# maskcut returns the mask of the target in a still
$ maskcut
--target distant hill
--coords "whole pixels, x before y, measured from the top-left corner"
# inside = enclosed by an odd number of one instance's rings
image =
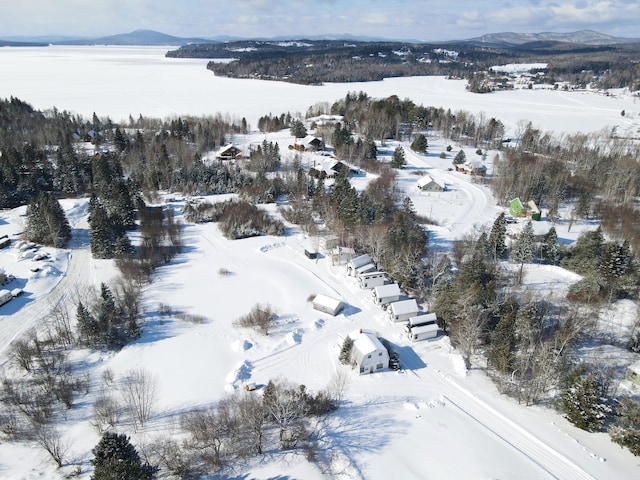
[[[566,33],[547,32],[537,33],[521,33],[507,32],[487,34],[482,36],[469,39],[463,42],[479,45],[485,44],[494,46],[509,47],[527,44],[533,44],[536,42],[558,42],[585,45],[612,45],[616,44],[640,42],[640,39],[636,39],[616,37],[589,30],[581,30],[576,32]]]
[[[195,43],[212,43],[213,40],[201,38],[187,38],[174,36],[151,30],[136,30],[131,32],[96,38],[78,39],[55,42],[52,43],[64,45],[125,45],[148,46],[180,46]]]

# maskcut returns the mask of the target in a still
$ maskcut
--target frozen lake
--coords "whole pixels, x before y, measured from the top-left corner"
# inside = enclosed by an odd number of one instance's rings
[[[638,131],[638,98],[621,92],[616,97],[586,92],[567,92],[547,90],[521,90],[480,95],[465,91],[466,82],[438,77],[417,77],[388,79],[379,82],[327,84],[323,86],[305,86],[279,82],[221,78],[206,69],[207,60],[165,58],[167,47],[77,46],[52,46],[27,48],[0,48],[0,97],[16,96],[43,111],[55,107],[90,118],[94,112],[101,117],[109,116],[114,121],[126,120],[130,115],[160,117],[183,115],[212,115],[218,113],[239,119],[245,117],[252,127],[256,129],[258,117],[269,113],[278,114],[287,112],[304,114],[309,107],[320,102],[332,103],[350,92],[364,91],[376,99],[396,94],[400,99],[410,98],[417,104],[469,111],[502,120],[511,136],[517,131],[519,122],[531,120],[536,127],[545,131],[568,132],[591,132],[614,126],[626,131]],[[619,114],[623,109],[627,111],[624,117]]]

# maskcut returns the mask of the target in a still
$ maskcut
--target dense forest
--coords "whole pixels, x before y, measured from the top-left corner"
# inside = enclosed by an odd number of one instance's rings
[[[458,78],[468,78],[479,72],[489,72],[492,66],[503,64],[541,62],[548,64],[540,81],[553,85],[563,81],[583,88],[592,84],[599,88],[629,87],[632,91],[640,89],[637,59],[640,44],[602,45],[598,46],[551,42],[535,42],[514,46],[497,45],[491,46],[466,43],[426,44],[422,43],[307,40],[284,42],[247,40],[214,44],[193,44],[168,52],[166,56],[181,58],[212,58],[207,67],[217,75],[239,78],[256,78],[306,84],[320,84],[324,82],[352,82],[381,80],[390,77],[430,75],[443,75]],[[234,60],[230,62],[215,62],[222,58]],[[471,90],[481,92],[485,90],[471,86]],[[500,81],[499,75],[493,80]]]
[[[220,117],[153,119],[139,117],[121,125],[95,115],[89,120],[60,111],[39,112],[16,98],[0,101],[0,208],[29,204],[30,234],[43,236],[50,244],[61,245],[70,237],[64,219],[56,224],[56,236],[35,227],[42,215],[61,217],[54,199],[69,196],[88,196],[91,251],[96,258],[116,258],[124,279],[114,290],[106,286],[76,303],[76,332],[66,316],[55,317],[60,332],[54,342],[98,349],[117,349],[138,336],[142,328],[139,307],[140,290],[156,267],[170,260],[182,247],[179,225],[171,215],[145,204],[162,190],[187,194],[239,193],[239,201],[216,204],[188,203],[183,213],[187,221],[218,221],[222,232],[232,239],[264,234],[282,235],[285,223],[267,216],[255,205],[282,199],[281,216],[310,235],[319,236],[318,224],[323,224],[345,245],[367,254],[405,291],[436,312],[441,326],[469,366],[479,364],[494,378],[501,391],[527,404],[553,404],[581,429],[609,430],[614,440],[638,452],[638,403],[616,397],[613,371],[598,363],[578,361],[579,346],[587,342],[605,344],[615,340],[599,337],[594,323],[600,309],[619,299],[637,300],[640,281],[638,206],[640,184],[638,143],[605,133],[556,137],[522,122],[516,141],[506,142],[501,120],[417,104],[394,96],[378,100],[354,91],[330,105],[309,107],[307,121],[285,114],[262,117],[261,130],[289,128],[293,137],[312,127],[340,160],[377,175],[362,192],[352,186],[347,168],[328,187],[326,179],[308,176],[299,158],[282,163],[279,144],[266,141],[252,148],[247,157],[232,163],[204,160],[209,153],[248,128],[245,121],[232,122]],[[493,175],[483,179],[503,207],[514,197],[534,199],[550,220],[558,219],[560,206],[571,205],[571,220],[588,219],[599,222],[602,227],[581,236],[571,249],[559,244],[554,227],[542,238],[535,238],[530,223],[508,243],[504,213],[480,233],[457,239],[448,253],[430,250],[427,226],[433,221],[418,214],[409,198],[402,198],[395,185],[396,170],[404,165],[404,152],[397,148],[392,161],[378,159],[377,147],[394,140],[407,141],[415,151],[424,152],[433,132],[454,144],[472,146],[485,156],[489,150],[495,155]],[[583,275],[563,300],[536,297],[522,288],[523,271],[529,263],[558,265]],[[243,406],[228,398],[214,409],[187,415],[181,421],[195,443],[209,441],[211,432],[197,430],[218,415],[250,406],[276,432],[279,417],[264,414],[265,405]],[[12,416],[0,418],[18,439],[33,419],[19,407],[32,392],[28,385],[5,379],[0,397]],[[34,406],[38,428],[44,428],[58,403],[71,408],[84,383],[54,375],[45,399],[46,412]],[[325,413],[334,407],[333,402],[291,385],[273,385],[273,394],[294,398],[301,407],[296,442],[304,439],[303,417]],[[34,376],[46,369],[33,354],[42,348],[42,339],[36,336],[17,344],[14,357]],[[640,352],[640,324],[617,346]],[[323,112],[341,116],[334,125],[316,128],[311,118]],[[112,421],[105,405],[96,405],[96,415],[104,428]],[[211,464],[196,463],[207,472],[220,468],[221,460],[214,448]],[[142,243],[133,248],[126,232],[139,227]],[[240,446],[238,451],[259,454],[262,446]],[[169,442],[155,448],[178,448]]]

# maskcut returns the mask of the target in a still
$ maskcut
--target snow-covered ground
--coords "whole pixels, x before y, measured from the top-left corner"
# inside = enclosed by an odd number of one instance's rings
[[[187,225],[184,234],[185,252],[159,270],[143,296],[146,325],[142,337],[115,354],[77,353],[96,385],[108,368],[116,378],[133,368],[144,368],[158,379],[160,393],[152,423],[139,433],[123,427],[137,445],[172,431],[173,414],[196,405],[209,404],[252,381],[260,386],[279,376],[304,384],[314,392],[327,386],[340,368],[335,337],[361,327],[371,328],[396,345],[405,371],[359,376],[350,370],[343,403],[337,413],[324,419],[326,434],[318,447],[332,460],[328,477],[300,454],[277,455],[233,473],[239,478],[368,479],[398,478],[477,479],[635,479],[640,475],[637,458],[611,442],[606,434],[592,434],[576,429],[555,412],[542,407],[526,408],[499,394],[480,369],[465,370],[461,357],[450,347],[447,337],[411,344],[398,325],[393,325],[341,265],[334,265],[325,251],[314,261],[303,255],[308,238],[292,226],[284,237],[261,237],[232,241],[223,238],[215,224]],[[234,81],[216,78],[204,69],[204,61],[164,60],[159,49],[57,47],[50,49],[0,50],[0,91],[28,100],[40,109],[52,106],[119,118],[134,109],[154,105],[145,115],[169,114],[166,105],[175,105],[177,113],[212,113],[219,111],[254,119],[263,114],[300,109],[322,99],[332,101],[347,92],[364,88],[373,96],[401,95],[430,105],[419,96],[440,85],[439,105],[455,108],[482,108],[492,100],[500,104],[509,122],[525,114],[544,121],[542,128],[550,128],[562,119],[560,98],[578,100],[585,114],[570,124],[577,130],[593,130],[594,122],[618,121],[621,108],[634,112],[634,101],[607,98],[608,107],[601,107],[604,97],[579,94],[553,97],[553,106],[536,103],[527,91],[509,92],[511,105],[500,95],[474,96],[465,92],[463,84],[437,79],[404,79],[373,84],[307,87],[276,83]],[[75,234],[67,250],[46,249],[53,259],[37,272],[32,272],[33,260],[18,260],[13,247],[0,251],[0,264],[26,293],[0,308],[0,357],[6,358],[8,341],[38,322],[50,306],[50,299],[72,288],[107,281],[115,274],[111,262],[92,260],[87,249],[86,199],[62,202]],[[404,144],[408,165],[398,176],[399,188],[412,199],[417,211],[438,221],[431,229],[432,248],[446,250],[454,239],[490,226],[500,211],[487,188],[463,174],[449,171],[452,159],[437,156],[447,147],[440,139],[429,137],[429,155],[416,155]],[[45,451],[27,442],[0,445],[0,477],[11,479],[62,478],[72,467],[57,470]],[[88,421],[94,389],[62,426],[62,433],[71,446],[70,457],[86,466],[81,478],[90,478],[87,463],[100,436]],[[525,269],[525,287],[562,293],[578,277],[561,269],[528,265]],[[270,303],[278,313],[277,324],[268,337],[233,325],[234,321],[258,303]],[[17,82],[9,88],[4,71],[10,60],[17,70],[48,73],[53,92],[41,92],[38,81],[27,75],[21,81],[31,87],[19,92]],[[348,307],[335,318],[313,310],[307,299],[314,292],[341,298]],[[0,233],[14,238],[23,228],[23,208],[0,212]],[[415,183],[425,172],[446,183],[447,189],[439,194],[418,192]],[[589,226],[559,221],[558,236],[568,242]],[[65,76],[71,85],[63,85],[61,70],[81,68],[77,55],[86,55],[83,78]],[[166,306],[207,320],[196,324],[162,312]],[[83,82],[90,77],[101,93],[90,97]],[[284,146],[293,139],[285,132],[268,136]],[[624,303],[617,312],[627,318],[635,315],[635,309]],[[626,324],[618,320],[609,323],[607,332],[620,332]],[[137,83],[122,83],[131,74],[146,82],[146,90]],[[373,177],[366,174],[353,182],[362,189]],[[617,111],[600,117],[592,112],[601,108]],[[42,64],[28,67],[26,59],[37,57]],[[46,55],[54,68],[47,72]],[[181,199],[171,203],[179,212]],[[474,158],[475,152],[469,148],[466,158]],[[471,104],[457,106],[463,97]],[[486,104],[472,104],[475,97]]]

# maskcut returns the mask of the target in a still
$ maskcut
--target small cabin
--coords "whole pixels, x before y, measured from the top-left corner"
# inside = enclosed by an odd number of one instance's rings
[[[314,309],[328,314],[334,316],[338,315],[343,309],[345,305],[341,300],[333,298],[323,294],[317,294],[312,301],[312,305]]]
[[[407,325],[405,329],[407,336],[411,341],[419,341],[432,338],[436,338],[438,334],[438,324],[428,324],[426,325],[422,325],[411,328]]]
[[[367,254],[364,254],[357,257],[351,259],[347,264],[347,274],[352,276],[356,276],[357,274],[366,273],[375,270],[376,268],[371,257]]]
[[[387,307],[387,311],[390,321],[394,323],[404,322],[417,315],[420,309],[415,299],[409,299],[390,303]]]
[[[541,212],[534,201],[532,199],[524,205],[519,198],[515,198],[510,202],[510,206],[509,211],[511,216],[515,218],[529,218],[536,221],[541,221]]]
[[[399,285],[396,283],[389,284],[380,286],[373,288],[372,293],[371,293],[375,303],[379,305],[384,306],[390,303],[399,301],[400,299],[401,293]]]
[[[362,289],[371,289],[380,286],[385,285],[387,281],[386,274],[385,272],[374,271],[372,272],[361,273],[357,276],[359,284]]]

